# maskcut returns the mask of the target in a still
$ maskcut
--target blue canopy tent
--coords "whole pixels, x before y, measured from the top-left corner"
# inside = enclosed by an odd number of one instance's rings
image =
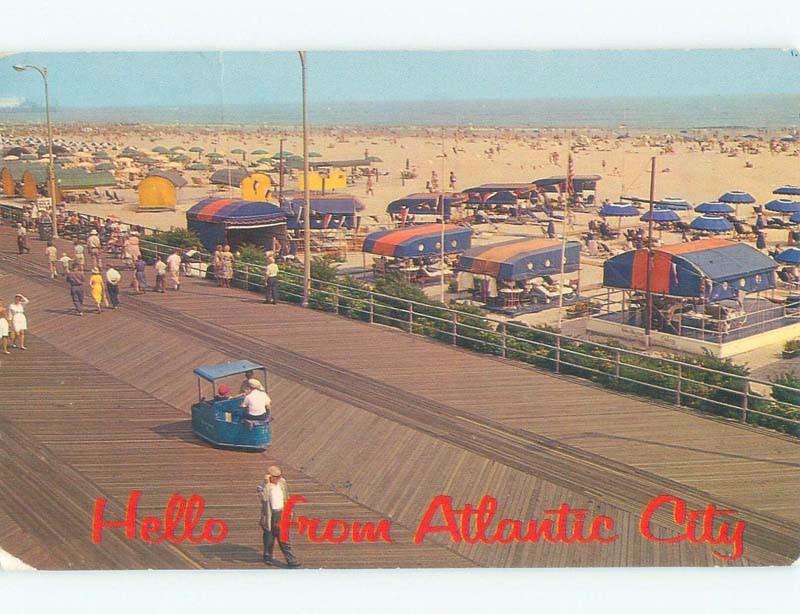
[[[750,245],[717,238],[703,240],[666,246],[653,250],[650,285],[651,292],[664,295],[688,298],[704,298],[711,302],[737,298],[739,290],[749,293],[775,288],[775,265],[774,261]],[[647,291],[648,249],[627,251],[609,259],[604,264],[603,287]],[[708,280],[709,285],[704,284],[704,279]]]
[[[640,212],[638,208],[632,204],[618,203],[606,203],[599,209],[599,215],[606,217],[632,217],[639,216]]]
[[[690,224],[690,229],[698,231],[712,233],[722,233],[731,231],[733,228],[733,223],[728,220],[727,218],[715,216],[704,216],[706,215],[695,218]]]
[[[441,217],[441,207],[439,203],[439,193],[426,193],[411,194],[391,202],[387,207],[387,211],[393,220],[407,216],[428,215]],[[452,208],[460,206],[466,201],[467,197],[463,193],[443,192],[445,221],[451,218]]]
[[[800,186],[785,185],[781,186],[773,191],[773,194],[778,195],[800,196]]]
[[[470,249],[463,254],[456,266],[457,271],[487,275],[500,280],[521,281],[547,275],[558,275],[561,270],[561,256],[562,244],[560,240],[524,238]],[[564,271],[570,273],[580,270],[580,242],[570,241],[566,243]]]
[[[727,203],[716,201],[704,202],[695,207],[695,211],[707,215],[726,215],[734,212],[734,208]]]
[[[341,228],[354,229],[360,225],[360,213],[364,208],[364,204],[357,198],[351,195],[338,193],[324,194],[311,192],[309,199],[311,214],[311,230],[317,230],[336,229]],[[304,198],[302,192],[290,192],[284,192],[281,202],[281,208],[287,216],[287,229],[292,230],[302,230],[304,226],[303,212]]]
[[[286,227],[286,212],[275,204],[237,199],[208,198],[199,202],[187,211],[187,227],[198,234],[206,250],[214,251],[216,245],[229,243],[233,248],[246,242],[271,249],[271,242],[274,237],[281,237],[285,235]]]
[[[442,250],[441,238],[442,234],[442,224],[425,224],[392,230],[384,230],[371,233],[366,236],[363,247],[364,252],[396,258],[413,258],[440,255]],[[455,253],[462,252],[470,248],[471,244],[472,230],[467,227],[450,224],[444,224],[444,253]]]
[[[764,205],[765,209],[782,214],[792,214],[800,212],[800,202],[787,199],[776,199],[769,202]]]

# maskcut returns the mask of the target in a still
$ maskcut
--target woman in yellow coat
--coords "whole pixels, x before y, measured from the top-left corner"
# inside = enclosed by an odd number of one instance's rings
[[[99,269],[96,267],[91,270],[91,276],[89,282],[92,297],[97,307],[97,312],[102,312],[101,307],[104,297],[104,284],[102,276]]]

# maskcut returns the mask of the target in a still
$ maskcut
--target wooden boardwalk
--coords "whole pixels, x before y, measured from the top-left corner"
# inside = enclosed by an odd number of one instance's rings
[[[17,372],[31,360],[30,378],[42,377],[65,382],[57,389],[50,381],[42,388],[41,411],[21,408],[0,411],[0,432],[18,432],[27,445],[5,453],[24,462],[23,449],[45,449],[88,483],[83,492],[104,492],[120,505],[129,489],[140,486],[158,507],[172,491],[203,493],[233,528],[224,548],[179,547],[150,557],[138,553],[140,566],[245,566],[258,560],[258,529],[254,524],[252,488],[269,461],[285,465],[293,490],[309,497],[306,515],[354,519],[392,517],[397,534],[393,546],[319,546],[296,540],[303,560],[311,566],[416,566],[722,565],[703,545],[656,545],[639,537],[637,515],[649,498],[667,491],[700,506],[713,501],[737,509],[748,523],[745,557],[734,564],[787,563],[797,555],[800,515],[795,505],[800,479],[800,445],[788,438],[652,404],[522,366],[455,349],[406,334],[288,305],[262,306],[257,295],[188,280],[180,293],[124,297],[121,311],[77,318],[70,315],[67,289],[42,275],[41,256],[16,257],[8,230],[0,230],[0,289],[4,300],[18,290],[30,297],[31,351],[2,364],[1,390],[17,384],[22,398],[33,380]],[[563,502],[613,516],[622,539],[609,546],[450,544],[447,539],[426,540],[427,547],[410,546],[410,534],[431,498],[438,493],[449,493],[457,503],[477,502],[484,493],[497,496],[504,517],[534,518]],[[196,392],[192,366],[242,356],[268,364],[276,410],[275,443],[262,455],[243,455],[210,449],[192,439],[186,418]],[[89,369],[107,389],[136,391],[140,398],[99,394],[87,410],[86,425],[94,425],[96,437],[83,441],[60,411],[57,430],[45,399],[67,389],[77,405],[89,377],[80,369]],[[31,552],[49,539],[19,521],[36,501],[23,494],[14,510],[0,498],[0,546],[26,560],[4,536],[24,532]],[[86,533],[77,539],[74,566],[133,566],[122,550],[113,562],[88,557]],[[27,561],[35,566],[64,567],[62,547],[57,556]],[[671,518],[658,517],[660,534],[671,534]],[[112,421],[89,419],[105,408]],[[51,371],[60,364],[68,365],[60,379]],[[60,436],[47,439],[51,426]],[[74,534],[74,523],[63,527]]]

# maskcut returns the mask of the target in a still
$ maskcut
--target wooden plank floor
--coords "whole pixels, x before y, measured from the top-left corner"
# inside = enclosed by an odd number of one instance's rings
[[[398,333],[288,306],[269,307],[257,304],[255,295],[213,288],[204,283],[187,285],[181,293],[135,299],[137,308],[80,319],[67,315],[68,296],[63,287],[29,275],[0,277],[3,288],[8,282],[30,294],[33,331],[62,351],[177,408],[187,408],[195,393],[189,367],[230,355],[215,351],[214,344],[181,331],[174,334],[160,319],[160,313],[173,312],[188,321],[199,320],[228,331],[231,339],[248,338],[290,350],[344,370],[387,383],[468,414],[478,411],[511,428],[544,433],[592,452],[600,448],[590,433],[630,438],[616,442],[602,453],[615,462],[627,458],[618,448],[642,449],[642,442],[631,436],[636,427],[657,443],[658,455],[630,463],[631,474],[641,468],[724,498],[731,496],[760,513],[793,509],[794,491],[781,490],[797,483],[797,445],[787,440],[655,406],[542,373],[444,347]],[[388,415],[379,415],[306,386],[296,377],[273,377],[272,392],[280,412],[275,444],[268,452],[292,464],[317,481],[411,527],[433,493],[448,492],[457,501],[475,501],[491,487],[510,517],[529,518],[561,501],[608,511],[626,531],[618,545],[601,549],[460,546],[453,549],[473,563],[489,565],[529,565],[718,564],[705,547],[656,548],[638,537],[632,510],[595,495],[584,486],[543,477],[529,466],[505,464],[493,456],[449,442]],[[725,458],[720,447],[742,435],[739,445],[761,444],[761,448],[739,450]],[[727,485],[735,480],[727,472],[755,466],[735,491]],[[703,429],[714,429],[725,436],[708,451],[700,447],[710,440]],[[419,372],[439,373],[443,364],[448,365],[448,380],[419,378]],[[681,425],[683,436],[671,430],[665,438],[655,425]],[[778,473],[785,479],[764,484],[764,472]],[[752,494],[757,484],[763,485],[765,506]],[[500,383],[501,396],[486,387],[491,378]],[[129,350],[120,350],[120,335],[133,342]],[[13,259],[0,262],[0,270],[13,271]],[[749,562],[769,562],[769,555],[760,553]],[[122,477],[111,473],[106,477],[110,488]],[[686,453],[707,456],[706,467]],[[721,471],[716,464],[721,457],[730,464]],[[547,426],[556,419],[559,429]],[[411,485],[404,476],[416,476]],[[8,255],[8,242],[0,250]]]

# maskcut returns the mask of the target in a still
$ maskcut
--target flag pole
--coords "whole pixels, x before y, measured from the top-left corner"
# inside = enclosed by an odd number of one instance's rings
[[[569,212],[569,203],[570,197],[574,191],[573,188],[573,175],[574,173],[570,142],[569,147],[566,178],[566,184],[567,198],[565,199],[564,216],[562,227],[562,242],[560,258],[561,258],[560,267],[559,286],[558,291],[559,295],[558,302],[558,331],[562,332],[563,306],[563,281],[565,270],[566,249],[567,239],[567,228]]]

